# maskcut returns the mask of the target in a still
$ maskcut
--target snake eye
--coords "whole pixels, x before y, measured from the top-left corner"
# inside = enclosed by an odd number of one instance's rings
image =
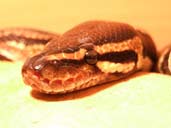
[[[89,64],[93,65],[94,63],[95,65],[98,59],[98,53],[96,51],[92,50],[88,51],[87,51],[85,55],[85,61]]]

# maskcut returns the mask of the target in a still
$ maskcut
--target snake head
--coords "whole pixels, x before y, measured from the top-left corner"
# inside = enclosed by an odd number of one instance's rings
[[[25,83],[32,86],[36,90],[47,93],[54,93],[52,94],[71,92],[77,90],[104,83],[119,79],[139,70],[150,70],[152,66],[155,50],[150,49],[155,49],[154,45],[150,45],[154,42],[142,34],[138,32],[131,26],[127,24],[114,22],[98,21],[90,21],[81,24],[71,29],[62,35],[55,41],[49,42],[49,43],[43,52],[27,60],[23,67],[22,73]]]
[[[77,48],[68,47],[62,50],[58,50],[46,51],[39,54],[27,60],[24,65],[22,69],[22,73],[23,77],[25,83],[32,86],[36,90],[46,93],[56,94],[57,93],[64,93],[82,89],[91,86],[113,80],[118,79],[125,74],[129,73],[135,67],[135,63],[132,61],[137,61],[137,54],[133,51],[115,52],[103,54],[101,56],[99,46],[96,47],[95,45],[86,43],[88,44],[78,45]]]
[[[55,50],[41,53],[33,57],[28,59],[25,63],[22,69],[22,73],[23,77],[25,83],[32,86],[35,89],[42,92],[49,93],[64,93],[69,92],[75,90],[79,90],[80,88],[84,88],[90,84],[93,78],[93,82],[99,71],[97,67],[95,66],[97,62],[98,58],[98,56],[97,52],[92,49],[94,45],[90,44],[86,44],[88,45],[80,45],[75,48],[68,47],[62,50],[58,51]]]

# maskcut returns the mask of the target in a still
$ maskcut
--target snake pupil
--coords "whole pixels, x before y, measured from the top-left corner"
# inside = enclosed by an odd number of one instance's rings
[[[98,59],[98,53],[96,51],[92,50],[88,51],[87,51],[85,55],[85,61],[89,64],[96,64],[96,63]]]

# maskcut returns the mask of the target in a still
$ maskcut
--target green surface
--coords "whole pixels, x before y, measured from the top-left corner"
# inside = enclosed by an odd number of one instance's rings
[[[139,73],[121,81],[111,83],[106,85],[98,86],[88,89],[65,95],[54,95],[52,96],[40,94],[33,91],[32,92],[30,87],[24,85],[21,79],[20,71],[21,63],[12,64],[0,63],[0,93],[1,97],[0,101],[0,128],[52,128],[56,127],[63,128],[86,128],[90,127],[111,128],[115,127],[120,128],[170,128],[171,122],[171,77],[152,73]]]

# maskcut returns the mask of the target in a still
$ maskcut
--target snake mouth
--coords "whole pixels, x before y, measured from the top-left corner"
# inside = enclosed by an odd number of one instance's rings
[[[45,63],[43,67],[41,70],[35,70],[32,65],[34,64],[40,56],[38,56],[27,60],[23,66],[22,70],[22,74],[24,82],[26,85],[30,85],[33,89],[38,91],[41,92],[49,94],[60,94],[70,92],[77,90],[79,90],[86,87],[85,83],[89,82],[94,74],[91,72],[87,72],[87,69],[85,65],[83,67],[85,68],[81,69],[77,67],[60,64],[60,67],[58,64],[56,65],[46,62]]]
[[[23,80],[25,83],[26,84],[31,86],[33,90],[35,90],[42,93],[51,94],[63,94],[79,90],[85,89],[85,88],[101,84],[106,83],[106,80],[111,81],[115,80],[114,79],[118,79],[118,77],[116,77],[114,78],[113,75],[99,73],[95,75],[87,76],[82,75],[84,74],[78,74],[69,78],[65,79],[56,79],[50,80],[42,77],[38,74],[34,74],[36,73],[28,70],[23,73]]]
[[[51,80],[46,78],[44,78],[38,74],[34,72],[28,70],[23,73],[23,79],[25,83],[25,84],[30,85],[33,89],[38,91],[41,92],[49,94],[61,94],[74,91],[74,90],[78,90],[83,87],[79,86],[77,85],[83,85],[84,81],[86,80],[84,76],[82,74],[78,74],[74,76],[67,78],[63,79],[59,78],[55,78]]]

